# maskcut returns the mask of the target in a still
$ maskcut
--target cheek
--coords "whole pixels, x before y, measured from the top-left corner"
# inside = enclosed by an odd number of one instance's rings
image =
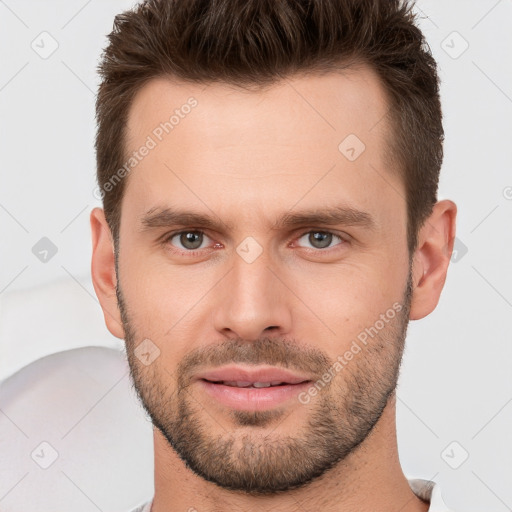
[[[191,340],[202,339],[200,331],[204,329],[207,320],[205,312],[209,312],[207,290],[213,287],[218,279],[217,274],[209,270],[202,269],[198,266],[196,271],[192,267],[172,266],[168,262],[152,261],[151,257],[136,256],[132,254],[123,261],[123,266],[120,270],[124,298],[128,306],[131,324],[137,335],[136,344],[147,337],[159,347],[164,361],[172,365],[191,349]]]
[[[311,317],[317,315],[331,331],[330,335],[336,340],[336,344],[348,342],[369,326],[373,325],[381,316],[391,309],[396,302],[402,303],[407,277],[407,272],[399,266],[383,265],[359,265],[341,265],[336,268],[326,268],[315,273],[314,279],[304,274],[293,282],[301,283],[296,289],[298,295],[311,310],[301,308],[301,315],[305,313]],[[296,318],[297,325],[305,325],[304,319]],[[318,325],[318,320],[312,323],[308,321],[309,325]]]

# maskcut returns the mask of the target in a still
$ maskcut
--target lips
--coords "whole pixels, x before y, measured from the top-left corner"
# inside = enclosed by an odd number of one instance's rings
[[[299,384],[310,381],[309,376],[292,373],[288,370],[275,367],[243,368],[239,366],[230,366],[204,372],[198,374],[197,379],[228,386],[243,388],[251,387],[254,388],[260,388]]]
[[[217,403],[232,409],[243,411],[260,411],[288,404],[292,406],[298,404],[297,396],[311,385],[311,378],[306,375],[295,374],[288,370],[274,367],[264,367],[252,368],[236,366],[230,366],[208,371],[202,372],[195,377],[195,381],[199,388],[203,392]]]

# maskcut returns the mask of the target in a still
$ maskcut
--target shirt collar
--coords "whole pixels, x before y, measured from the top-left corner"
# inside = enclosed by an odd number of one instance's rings
[[[452,512],[447,506],[443,500],[439,484],[433,481],[419,478],[408,479],[408,481],[410,486],[415,495],[421,499],[430,503],[430,506],[427,512]]]

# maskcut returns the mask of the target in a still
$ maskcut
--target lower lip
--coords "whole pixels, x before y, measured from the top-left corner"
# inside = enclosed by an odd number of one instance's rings
[[[308,388],[312,384],[309,381],[298,384],[293,384],[262,388],[256,388],[250,387],[242,388],[215,383],[200,379],[199,383],[208,394],[219,402],[233,409],[257,411],[271,408],[281,404],[293,398],[297,398],[299,393]]]

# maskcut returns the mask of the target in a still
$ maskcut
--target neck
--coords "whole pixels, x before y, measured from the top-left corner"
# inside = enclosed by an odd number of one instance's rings
[[[160,432],[154,428],[155,470],[155,493],[151,512],[175,512],[194,509],[203,512],[219,512],[228,510],[272,512],[293,512],[299,508],[305,510],[321,510],[325,512],[368,512],[378,510],[382,512],[427,512],[430,507],[413,493],[399,463],[396,433],[396,398],[393,394],[372,432],[357,448],[335,467],[305,487],[272,496],[255,497],[221,488],[211,482],[206,481],[191,471],[177,455]]]

